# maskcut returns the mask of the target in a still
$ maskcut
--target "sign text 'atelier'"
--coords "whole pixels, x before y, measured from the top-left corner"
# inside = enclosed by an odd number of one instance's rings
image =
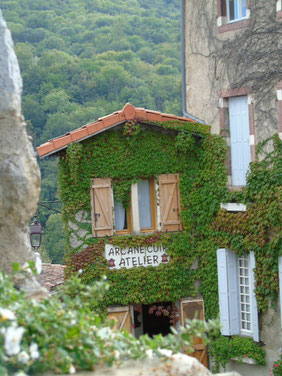
[[[109,263],[109,267],[113,269],[119,269],[123,267],[128,268],[144,266],[157,266],[162,263],[166,263],[169,261],[169,257],[166,253],[166,248],[162,246],[158,245],[140,246],[121,248],[110,244],[105,244],[105,256]]]

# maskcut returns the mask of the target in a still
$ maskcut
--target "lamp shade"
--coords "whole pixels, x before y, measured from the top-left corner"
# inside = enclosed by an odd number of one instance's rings
[[[30,226],[30,237],[31,245],[34,249],[38,249],[41,245],[42,235],[43,232],[42,227],[35,217],[35,219],[34,221]]]

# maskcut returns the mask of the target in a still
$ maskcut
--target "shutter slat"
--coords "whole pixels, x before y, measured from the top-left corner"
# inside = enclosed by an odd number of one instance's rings
[[[180,299],[180,313],[181,325],[185,325],[186,319],[192,320],[196,318],[200,320],[204,320],[204,305],[203,300],[195,299]],[[205,367],[208,367],[207,349],[201,338],[193,336],[193,344],[194,352],[188,355],[197,358]],[[183,350],[185,354],[185,346]]]
[[[230,335],[229,307],[228,300],[228,289],[227,266],[227,254],[226,249],[217,249],[217,259],[218,281],[219,307],[220,314],[221,332],[222,335]]]
[[[254,341],[259,342],[259,327],[258,314],[257,303],[255,293],[255,277],[254,270],[256,265],[255,262],[255,255],[253,251],[251,251],[250,254],[250,288],[252,303],[252,317],[253,333],[253,337]]]
[[[130,334],[132,331],[132,327],[131,316],[129,313],[129,306],[122,306],[118,307],[114,307],[113,310],[110,306],[108,309],[107,319],[116,321],[115,329],[121,330],[126,329]]]
[[[222,335],[230,335],[239,334],[240,330],[238,284],[238,280],[237,257],[235,253],[230,250],[226,249],[217,249],[218,286],[219,301],[220,317],[220,321],[222,325],[221,332]]]
[[[102,237],[108,235],[108,236],[113,235],[113,217],[112,219],[113,209],[112,196],[111,179],[109,178],[96,178],[92,180],[91,201],[92,208],[91,212],[92,216],[92,225],[93,235],[97,237]]]
[[[161,227],[162,231],[178,231],[182,230],[182,225],[180,215],[180,209],[181,211],[180,202],[179,179],[179,174],[165,174],[159,175],[159,185],[160,201],[160,205]]]
[[[228,289],[229,314],[230,324],[230,335],[240,334],[240,321],[239,292],[238,269],[238,256],[231,250],[227,250],[227,267]]]
[[[231,155],[232,177],[232,185],[246,185],[246,174],[251,160],[250,145],[249,136],[250,132],[249,127],[249,116],[248,109],[247,96],[241,96],[229,98],[229,109],[230,131]]]

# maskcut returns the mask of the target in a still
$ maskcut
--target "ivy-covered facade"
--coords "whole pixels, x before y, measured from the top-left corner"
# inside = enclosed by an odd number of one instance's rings
[[[229,191],[227,187],[227,169],[225,164],[227,148],[224,138],[209,133],[209,127],[188,120],[174,119],[163,121],[153,121],[135,116],[133,110],[133,116],[118,122],[99,134],[72,143],[55,153],[60,155],[59,168],[59,185],[60,197],[63,203],[63,216],[68,235],[65,260],[67,264],[66,275],[82,270],[81,278],[88,283],[106,276],[111,286],[104,300],[105,307],[137,307],[132,316],[131,328],[137,332],[138,312],[146,307],[153,315],[161,305],[159,316],[169,315],[173,324],[177,323],[179,314],[189,316],[189,303],[202,302],[205,319],[217,318],[219,314],[218,287],[218,249],[229,249],[239,258],[253,252],[255,259],[254,277],[256,302],[260,318],[270,305],[276,307],[279,291],[278,268],[280,219],[279,200],[281,196],[281,141],[275,136],[267,142],[273,142],[274,148],[271,153],[251,163],[245,189],[239,192]],[[246,336],[223,337],[219,333],[210,350],[215,368],[225,364],[232,358],[252,358],[259,365],[265,362],[263,345]],[[146,217],[146,192],[150,192],[150,224],[142,224],[143,218],[140,212]],[[246,205],[246,211],[226,211],[226,203],[238,203]],[[111,223],[107,219],[98,226],[104,215],[97,207],[102,203],[103,209],[110,211]],[[108,190],[108,201],[95,192],[98,188]],[[156,250],[161,251],[157,265],[153,264],[154,259],[149,255]],[[163,182],[174,184],[173,189],[163,193]],[[171,207],[171,214],[178,218],[168,218],[170,200],[180,207]],[[125,252],[129,261],[120,262]],[[105,257],[107,248],[111,257]]]

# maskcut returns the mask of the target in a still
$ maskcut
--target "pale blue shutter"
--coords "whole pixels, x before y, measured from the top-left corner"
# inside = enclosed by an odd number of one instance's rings
[[[280,261],[278,261],[279,271],[279,282],[280,298],[280,309],[281,325],[282,328],[282,256],[280,256],[278,260]]]
[[[240,330],[239,311],[238,281],[237,255],[230,250],[226,249],[218,249],[217,252],[218,281],[219,301],[220,316],[220,320],[222,325],[221,332],[222,335],[230,335],[239,334]]]
[[[232,180],[232,185],[246,185],[246,175],[251,159],[250,149],[249,130],[249,116],[248,107],[247,96],[243,96],[239,97],[233,97],[229,98],[229,110],[230,132],[231,156]]]
[[[254,341],[259,342],[259,327],[258,316],[257,303],[255,293],[255,277],[254,273],[255,265],[255,256],[253,251],[251,251],[250,254],[250,289],[252,305],[252,319],[253,337]]]

